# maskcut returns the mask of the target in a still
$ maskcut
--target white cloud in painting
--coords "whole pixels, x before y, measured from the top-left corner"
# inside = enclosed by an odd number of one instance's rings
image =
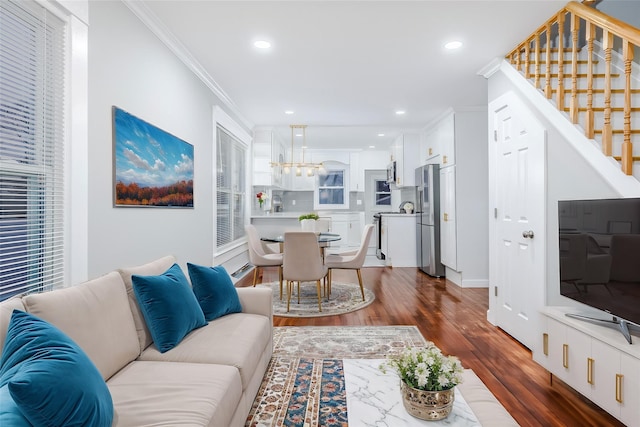
[[[175,171],[178,176],[183,176],[192,174],[194,169],[193,165],[193,161],[190,157],[185,154],[181,154],[182,160],[177,162],[174,168]]]

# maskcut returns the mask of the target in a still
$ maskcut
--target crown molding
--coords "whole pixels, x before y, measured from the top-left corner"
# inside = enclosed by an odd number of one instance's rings
[[[243,115],[237,106],[200,63],[189,51],[171,32],[166,26],[148,7],[144,1],[134,0],[122,0],[126,7],[130,9],[138,19],[172,51],[213,93],[250,131],[255,125]]]

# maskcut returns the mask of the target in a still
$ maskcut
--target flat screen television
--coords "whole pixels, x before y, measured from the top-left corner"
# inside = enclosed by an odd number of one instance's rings
[[[558,202],[560,286],[561,295],[607,313],[611,316],[602,315],[603,319],[567,314],[571,316],[612,323],[617,325],[629,343],[632,343],[628,328],[629,323],[640,326],[640,198],[621,198],[617,199],[573,200],[562,200]]]

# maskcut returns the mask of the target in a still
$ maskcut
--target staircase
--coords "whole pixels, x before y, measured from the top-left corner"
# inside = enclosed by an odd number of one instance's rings
[[[640,65],[634,59],[634,51],[640,50],[640,30],[583,4],[575,2],[570,2],[509,53],[505,58],[570,120],[583,131],[585,136],[599,145],[603,154],[616,160],[624,174],[633,176],[640,181]]]

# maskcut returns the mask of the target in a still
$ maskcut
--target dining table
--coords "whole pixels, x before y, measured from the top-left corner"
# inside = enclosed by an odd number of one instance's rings
[[[315,234],[317,234],[317,238],[322,255],[324,259],[324,250],[331,242],[340,241],[342,237],[338,234],[325,232],[320,232]],[[279,243],[281,253],[283,250],[284,238],[284,234],[281,234],[273,236],[264,236],[259,239],[269,243]]]

